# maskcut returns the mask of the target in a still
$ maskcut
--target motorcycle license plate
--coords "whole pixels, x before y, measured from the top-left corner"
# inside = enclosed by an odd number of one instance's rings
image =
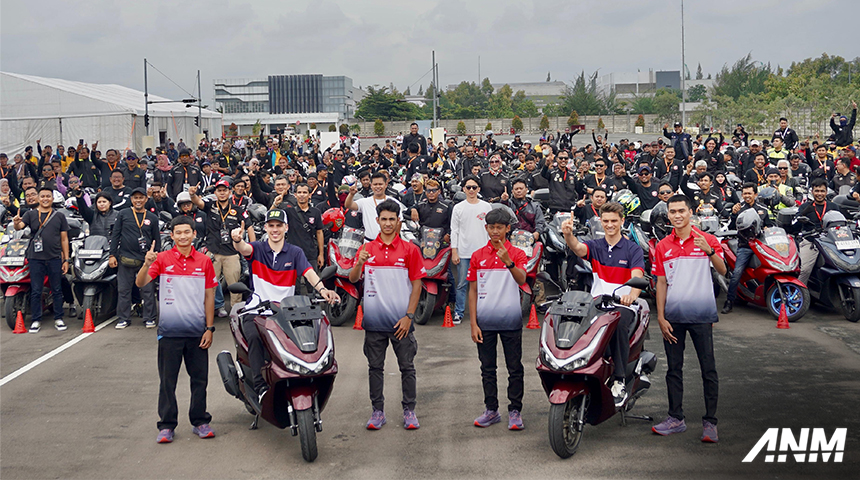
[[[837,249],[842,250],[847,250],[860,249],[860,240],[854,239],[856,240],[839,241],[835,241]]]
[[[7,266],[23,266],[25,262],[25,257],[21,256],[8,256],[0,258],[0,265]]]
[[[98,258],[102,256],[103,252],[102,250],[93,250],[81,249],[77,252],[79,257],[84,258]]]

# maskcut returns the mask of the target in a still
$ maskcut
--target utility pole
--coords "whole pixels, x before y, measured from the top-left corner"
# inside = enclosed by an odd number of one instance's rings
[[[433,110],[433,129],[438,125],[437,114],[437,96],[435,90],[439,88],[436,83],[437,79],[436,78],[436,70],[435,53],[434,49],[432,52],[433,79],[434,87]]]
[[[197,74],[198,92],[198,96],[197,100],[198,106],[198,129],[199,133],[202,133],[202,100],[201,93],[200,74],[200,70],[198,70]]]
[[[145,97],[145,120],[144,118],[145,123],[146,135],[149,136],[150,131],[149,127],[149,123],[148,106],[149,105],[148,98],[148,91],[147,68],[147,61],[145,57],[144,62],[144,69]]]
[[[685,59],[685,43],[684,20],[684,2],[681,0],[681,13],[682,47],[682,58],[681,79],[682,101],[681,103],[682,107],[682,124],[685,128],[687,127],[686,120],[686,99],[685,76],[685,70],[686,66]]]

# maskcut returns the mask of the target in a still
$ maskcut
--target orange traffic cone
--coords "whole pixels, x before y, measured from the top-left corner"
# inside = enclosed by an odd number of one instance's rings
[[[359,305],[357,309],[356,318],[355,323],[353,327],[354,330],[363,330],[362,326],[363,316],[363,310],[361,305]]]
[[[442,327],[446,328],[450,328],[454,327],[451,311],[451,309],[450,305],[447,305],[446,308],[443,322]]]
[[[94,325],[92,317],[91,310],[87,309],[85,313],[85,321],[82,330],[83,333],[94,333],[95,331]]]
[[[783,302],[780,308],[780,313],[778,318],[777,327],[779,329],[789,329],[790,327],[785,306]]]
[[[15,328],[13,331],[14,334],[18,334],[27,333],[28,331],[24,324],[23,316],[21,311],[19,310],[17,314]]]
[[[532,304],[530,311],[528,323],[526,327],[528,329],[539,329],[540,325],[537,318],[536,309],[534,304]]]

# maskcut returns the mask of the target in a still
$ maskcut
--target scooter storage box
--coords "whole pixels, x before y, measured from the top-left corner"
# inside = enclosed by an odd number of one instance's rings
[[[777,226],[783,228],[789,233],[797,232],[799,224],[793,224],[798,212],[798,207],[789,207],[780,210],[777,214]]]

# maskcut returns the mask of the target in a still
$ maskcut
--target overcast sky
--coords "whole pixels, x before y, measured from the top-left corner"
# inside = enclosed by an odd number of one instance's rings
[[[272,74],[315,73],[350,76],[357,86],[394,84],[401,91],[410,85],[428,87],[430,75],[419,80],[431,67],[431,50],[436,49],[441,85],[478,80],[478,55],[481,59],[481,75],[495,82],[545,81],[548,70],[554,80],[569,81],[582,70],[606,73],[642,70],[678,70],[681,63],[680,1],[663,0],[561,1],[552,0],[504,2],[496,0],[387,1],[275,0],[240,1],[228,0],[85,0],[0,0],[0,67],[3,71],[99,83],[114,83],[143,90],[143,57],[190,92],[196,93],[195,72],[201,70],[204,101],[212,102],[212,78],[263,77]],[[707,76],[752,51],[754,59],[782,65],[826,53],[850,58],[860,55],[857,20],[860,15],[859,0],[722,0],[714,2],[686,1],[686,63],[693,75],[699,62]],[[187,94],[150,69],[150,92],[170,98],[183,97]]]

